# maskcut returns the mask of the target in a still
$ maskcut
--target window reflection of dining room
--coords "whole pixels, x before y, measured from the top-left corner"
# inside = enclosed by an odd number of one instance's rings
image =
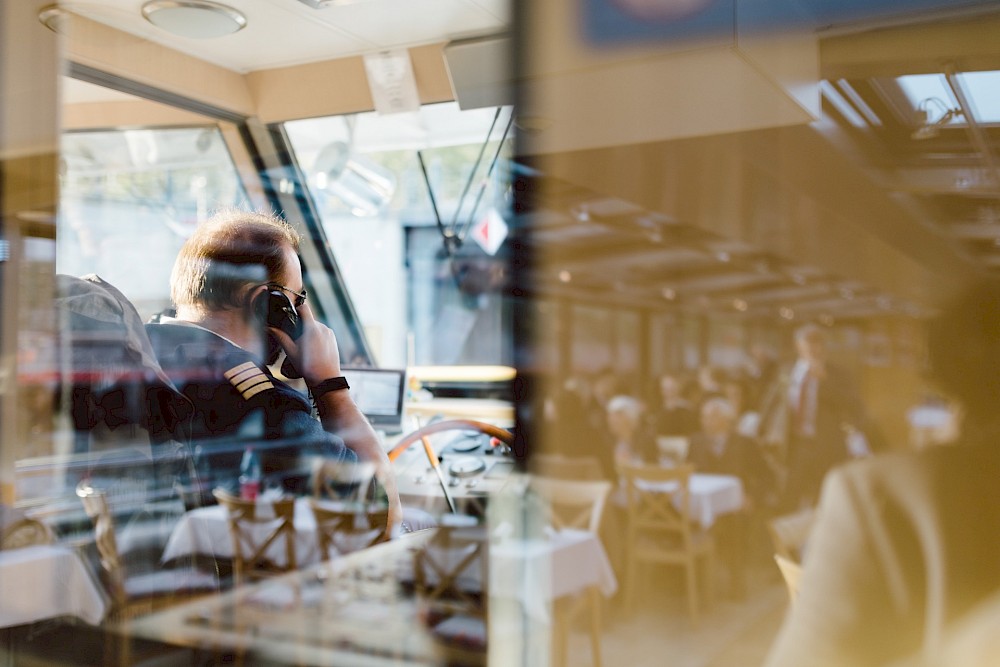
[[[545,479],[606,479],[612,486],[599,536],[622,588],[602,605],[601,652],[607,663],[636,660],[650,644],[642,638],[644,631],[665,639],[693,664],[704,664],[695,637],[723,635],[733,641],[756,624],[777,627],[787,601],[764,524],[777,488],[772,472],[749,433],[749,420],[740,420],[723,394],[705,399],[706,415],[690,410],[693,421],[678,432],[673,426],[658,434],[661,403],[623,394],[606,401],[604,429],[580,428],[578,379],[558,385],[557,399],[547,402],[547,435],[539,451],[532,451],[531,471]],[[579,620],[571,626],[567,645],[569,658],[586,662],[591,652],[588,628]],[[665,376],[666,396],[679,395],[681,382],[672,374]],[[619,373],[620,386],[641,386],[641,381]],[[557,417],[575,419],[576,423],[557,422]],[[668,401],[675,409],[688,404]],[[606,474],[609,460],[615,472]]]

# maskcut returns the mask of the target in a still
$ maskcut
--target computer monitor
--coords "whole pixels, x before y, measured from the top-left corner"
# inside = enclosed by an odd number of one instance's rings
[[[402,428],[403,402],[406,387],[404,370],[398,370],[374,368],[342,367],[342,371],[350,386],[350,394],[361,411],[376,429],[389,433],[399,433]]]

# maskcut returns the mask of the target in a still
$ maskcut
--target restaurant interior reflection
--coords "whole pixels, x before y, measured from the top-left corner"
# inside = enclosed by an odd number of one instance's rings
[[[737,0],[246,0],[242,2],[103,0],[47,2],[0,3],[0,654],[2,664],[577,665],[761,666],[798,595],[821,475],[806,480],[795,459],[793,432],[817,417],[797,365],[812,340],[844,380],[850,404],[836,424],[840,462],[944,445],[958,438],[962,408],[928,379],[927,323],[954,293],[1000,270],[1000,7],[983,1]],[[191,438],[190,398],[162,365],[142,323],[172,321],[171,271],[184,243],[214,212],[229,207],[275,212],[301,237],[302,290],[299,303],[336,334],[340,369],[395,481],[386,484],[379,458],[341,465],[296,442],[246,430],[209,440]],[[320,415],[319,401],[279,360],[226,370],[224,388],[242,398],[288,384]],[[275,469],[271,452],[297,452]]]

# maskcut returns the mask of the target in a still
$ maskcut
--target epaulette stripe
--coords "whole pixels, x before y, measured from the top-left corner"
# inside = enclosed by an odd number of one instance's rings
[[[263,382],[269,382],[268,377],[261,373],[234,385],[238,391],[243,392],[254,386]]]
[[[246,370],[253,368],[257,368],[256,364],[252,360],[244,363],[230,369],[222,375],[228,380],[229,380],[236,375]]]
[[[251,377],[263,375],[263,371],[255,366],[253,368],[247,369],[228,378],[230,382],[236,385]]]
[[[248,400],[255,395],[263,391],[268,390],[273,388],[274,386],[269,380],[260,384],[254,386],[246,391],[242,392],[244,399]]]

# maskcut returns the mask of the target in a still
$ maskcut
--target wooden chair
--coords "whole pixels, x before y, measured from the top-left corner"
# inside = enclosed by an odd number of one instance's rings
[[[611,490],[611,483],[606,481],[580,481],[539,477],[533,477],[530,488],[547,503],[548,518],[554,528],[558,530],[573,528],[598,534],[606,500]]]
[[[534,454],[530,461],[531,472],[540,476],[551,479],[574,480],[587,480],[598,481],[606,478],[597,459],[593,457],[570,457],[557,454]]]
[[[605,504],[612,487],[611,483],[606,481],[576,481],[536,477],[531,480],[531,489],[545,502],[548,519],[554,528],[561,530],[568,528],[586,531],[598,537]],[[557,653],[556,664],[565,664],[569,634],[569,626],[574,618],[586,607],[590,612],[590,635],[593,663],[598,667],[602,664],[600,639],[601,631],[601,596],[597,587],[592,587],[583,594],[570,599],[557,601],[557,634],[556,641]]]
[[[776,553],[785,559],[797,564],[801,562],[803,552],[815,519],[815,509],[810,507],[793,513],[772,518],[768,523],[768,529]]]
[[[129,574],[124,566],[122,557],[119,552],[114,523],[106,495],[101,491],[84,482],[77,486],[76,492],[94,525],[95,533],[95,544],[106,583],[109,589],[111,604],[108,616],[114,623],[179,602],[219,591],[218,573],[203,571],[193,567],[179,568],[168,568],[137,574]]]
[[[417,596],[428,608],[427,618],[432,637],[437,641],[447,664],[486,664],[488,612],[488,556],[489,541],[483,527],[462,527],[440,526],[435,533],[414,555],[414,582]]]
[[[221,489],[212,491],[219,504],[226,508],[229,528],[233,546],[233,568],[234,584],[239,585],[249,579],[258,579],[297,569],[294,521],[295,499],[291,498],[267,502],[260,502],[241,499]],[[284,562],[280,563],[268,557],[272,545],[284,542]]]
[[[22,548],[37,545],[45,545],[54,543],[54,537],[50,529],[43,523],[37,520],[29,518],[22,518],[4,528],[0,540],[0,549],[5,550]]]
[[[656,440],[657,449],[661,462],[668,463],[672,466],[681,464],[687,460],[690,444],[688,438],[683,436],[658,436]]]
[[[322,560],[373,546],[386,540],[386,528],[388,520],[388,508],[382,507],[357,505],[353,506],[345,505],[338,506],[311,498],[310,506],[316,521],[318,543]]]
[[[625,483],[627,516],[625,596],[627,605],[631,606],[634,600],[637,564],[641,562],[663,563],[684,566],[690,614],[694,623],[698,622],[699,608],[696,562],[700,557],[706,564],[707,579],[710,585],[714,545],[709,533],[694,528],[689,517],[690,504],[689,481],[694,467],[688,464],[674,468],[639,465],[621,465],[618,470]]]

